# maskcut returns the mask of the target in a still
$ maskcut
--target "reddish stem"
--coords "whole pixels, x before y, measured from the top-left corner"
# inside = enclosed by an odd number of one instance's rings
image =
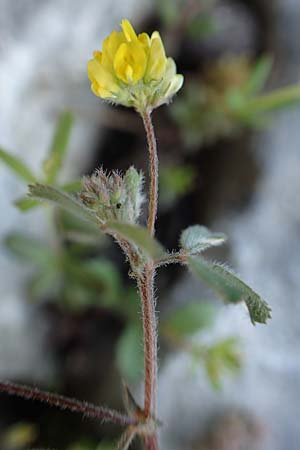
[[[139,290],[141,295],[143,319],[144,341],[144,364],[145,370],[144,401],[144,413],[146,418],[156,417],[156,395],[157,373],[157,329],[155,309],[154,284],[155,268],[153,261],[149,261],[145,266],[144,272],[139,281]],[[147,137],[149,153],[149,163],[150,185],[149,200],[148,223],[148,229],[151,236],[155,235],[155,224],[157,212],[158,196],[158,161],[156,140],[151,118],[151,111],[147,110],[141,113]],[[157,442],[154,435],[155,442]],[[152,446],[151,448],[158,448]]]
[[[147,136],[149,155],[149,163],[150,185],[149,200],[148,223],[148,229],[152,237],[155,233],[155,224],[157,212],[158,196],[158,164],[157,147],[156,140],[151,118],[151,112],[147,110],[141,114]]]
[[[68,410],[72,412],[80,413],[87,417],[106,422],[112,422],[116,424],[124,426],[137,424],[136,420],[111,409],[101,407],[85,402],[79,401],[79,400],[40,390],[38,388],[34,388],[9,382],[0,382],[0,392],[1,392],[31,400],[46,403],[51,406],[57,407],[63,410]]]

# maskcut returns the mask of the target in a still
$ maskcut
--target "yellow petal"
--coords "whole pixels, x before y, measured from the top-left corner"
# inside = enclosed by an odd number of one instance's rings
[[[120,46],[115,56],[114,61],[114,69],[116,76],[126,84],[134,84],[138,82],[144,76],[146,65],[147,60],[146,55],[140,43],[136,42],[131,42],[126,44],[124,43]]]
[[[93,53],[94,59],[95,59],[100,63],[101,63],[102,57],[102,52],[98,51],[94,51]]]
[[[118,93],[119,87],[115,81],[113,75],[103,67],[101,63],[95,59],[93,59],[88,62],[88,76],[92,83],[96,82],[100,86],[106,90],[112,93]]]
[[[114,31],[104,40],[102,50],[102,61],[101,59],[102,64],[107,70],[112,72],[113,70],[113,63],[114,57],[118,49],[122,43],[126,42],[126,40],[123,32],[118,32]]]
[[[151,37],[151,44],[147,68],[145,76],[145,81],[155,80],[159,80],[163,77],[166,67],[167,61],[163,44],[160,36],[158,32],[154,32]]]
[[[128,42],[133,42],[137,40],[137,36],[130,22],[126,19],[124,19],[123,21],[122,19],[121,25],[124,34]]]
[[[149,54],[150,47],[151,41],[149,35],[146,33],[142,33],[138,35],[138,40],[142,45],[147,55]]]
[[[105,89],[97,84],[98,83],[94,82],[91,85],[91,89],[92,91],[95,95],[100,97],[104,99],[109,98],[112,96],[110,92]]]

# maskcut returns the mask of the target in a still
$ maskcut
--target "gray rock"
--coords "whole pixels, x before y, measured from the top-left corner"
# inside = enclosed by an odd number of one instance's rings
[[[114,28],[118,28],[120,20],[124,17],[138,19],[141,13],[145,14],[151,2],[143,0],[138,3],[134,0],[118,1],[100,0],[29,0],[22,2],[6,0],[0,0],[0,146],[23,158],[33,170],[38,170],[45,156],[58,113],[68,107],[75,113],[76,123],[71,142],[71,149],[64,175],[65,179],[85,169],[90,157],[95,135],[99,133],[98,116],[102,112],[100,102],[91,94],[86,72],[87,61],[104,37]],[[53,368],[50,357],[44,352],[45,323],[26,303],[22,286],[29,270],[10,259],[2,245],[0,252],[1,293],[0,336],[0,377],[47,379],[52,376]],[[37,235],[44,239],[49,235],[43,211],[22,215],[12,205],[12,201],[26,192],[26,188],[0,163],[0,206],[1,210],[0,235],[1,242],[8,232],[21,231]]]
[[[273,318],[267,326],[252,327],[242,306],[222,308],[212,337],[238,335],[242,338],[244,353],[244,367],[237,379],[226,379],[222,394],[212,392],[201,369],[196,379],[188,376],[188,357],[184,355],[173,356],[162,370],[160,382],[160,418],[169,425],[162,434],[162,448],[171,450],[190,448],[191,442],[205,429],[208,419],[227,408],[243,408],[256,416],[266,428],[266,436],[259,447],[265,450],[298,450],[300,439],[298,419],[300,412],[300,363],[299,359],[300,333],[299,321],[300,313],[299,293],[300,289],[300,156],[299,148],[300,137],[300,108],[277,114],[270,129],[257,135],[253,146],[258,160],[263,168],[263,174],[254,198],[247,210],[239,217],[225,218],[222,224],[215,224],[215,228],[227,231],[232,251],[232,263],[245,280],[268,300],[273,310]],[[299,27],[300,11],[300,2],[281,0],[277,6],[277,83],[295,82],[299,81],[300,57],[299,47],[300,31]],[[186,298],[201,291],[198,283],[189,276],[174,291],[175,302],[180,297]]]

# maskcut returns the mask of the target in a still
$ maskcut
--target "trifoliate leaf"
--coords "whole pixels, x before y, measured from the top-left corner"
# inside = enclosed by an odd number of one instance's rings
[[[245,302],[249,312],[251,321],[254,326],[257,323],[266,323],[271,317],[271,309],[265,301],[255,292],[228,269],[219,264],[207,261],[200,257],[190,257],[187,259],[192,270],[198,278],[205,282],[222,297],[226,302],[231,303]]]

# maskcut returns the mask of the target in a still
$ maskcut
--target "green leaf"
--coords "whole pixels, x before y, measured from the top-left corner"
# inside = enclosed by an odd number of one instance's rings
[[[66,111],[60,115],[53,138],[50,148],[48,158],[44,162],[43,167],[45,175],[45,179],[46,183],[53,183],[56,179],[59,172],[63,164],[66,153],[71,131],[73,123],[73,117],[71,113]]]
[[[27,182],[32,183],[36,181],[36,178],[29,168],[18,158],[10,154],[4,150],[0,148],[0,160],[16,174],[22,179]]]
[[[96,298],[99,304],[106,306],[112,306],[117,305],[122,298],[121,291],[121,280],[119,272],[110,261],[103,259],[91,259],[93,260],[83,262],[69,256],[64,263],[69,275],[71,276],[71,282],[77,283],[84,287],[91,292],[96,292]]]
[[[179,18],[180,5],[178,1],[179,0],[173,1],[175,0],[167,0],[159,1],[161,0],[156,0],[156,11],[158,12],[159,16],[163,23],[164,23],[168,26],[170,26],[175,23],[176,23]]]
[[[163,256],[165,252],[163,248],[159,242],[150,236],[147,228],[137,225],[125,223],[114,221],[110,221],[106,223],[108,229],[120,235],[125,239],[132,243],[145,252],[146,255],[154,259]]]
[[[70,193],[75,193],[80,191],[82,187],[82,180],[80,179],[76,180],[74,180],[70,182],[68,182],[62,185],[61,188],[64,191]]]
[[[241,366],[241,360],[240,353],[238,350],[238,339],[234,337],[229,337],[214,344],[206,349],[205,360],[205,365],[206,371],[212,385],[216,389],[221,389],[223,374],[226,370],[235,373],[240,370]]]
[[[226,241],[226,237],[224,234],[211,232],[208,228],[199,225],[195,225],[189,227],[181,233],[180,243],[183,249],[192,255],[198,254],[203,251],[212,246],[217,246],[222,244]]]
[[[95,226],[99,225],[98,219],[96,217],[88,208],[76,199],[68,194],[63,192],[56,188],[47,185],[39,184],[29,185],[29,197],[34,199],[45,200],[49,201],[66,210],[78,217],[86,221]]]
[[[30,446],[37,439],[38,435],[38,429],[36,425],[28,422],[20,422],[10,425],[8,429],[4,430],[1,434],[1,447],[7,450],[13,450],[22,449],[27,446]]]
[[[114,443],[107,441],[101,441],[101,442],[96,448],[96,450],[115,450],[115,443]]]
[[[55,257],[51,250],[48,246],[37,240],[22,234],[16,233],[12,233],[6,237],[5,242],[6,247],[16,256],[23,260],[31,262],[39,266],[48,266],[53,264]]]
[[[117,364],[120,371],[123,377],[127,380],[133,382],[137,381],[141,376],[143,372],[143,352],[142,343],[143,339],[142,334],[142,329],[140,323],[135,323],[127,326],[127,327],[121,336],[117,344],[116,357]]]
[[[258,60],[252,71],[250,76],[243,90],[246,95],[254,95],[261,91],[266,83],[269,76],[271,72],[273,60],[270,56],[264,56]]]
[[[188,34],[191,38],[196,39],[201,39],[205,36],[209,36],[217,32],[217,27],[211,15],[206,13],[207,14],[201,13],[203,14],[200,14],[191,21],[188,26],[187,31]]]
[[[15,205],[20,211],[25,212],[26,212],[40,205],[40,202],[31,198],[25,197],[21,197],[14,202]]]
[[[62,275],[59,271],[59,267],[55,267],[55,265],[52,267],[47,267],[42,271],[38,272],[29,282],[27,287],[27,291],[31,299],[37,301],[48,299],[57,299],[60,287],[61,275]]]
[[[249,312],[251,321],[254,326],[257,323],[266,323],[271,317],[271,310],[267,303],[246,284],[242,281],[228,269],[219,264],[207,261],[200,257],[189,257],[188,260],[192,270],[198,278],[205,282],[223,298],[226,302],[231,303],[245,302]]]
[[[215,316],[215,309],[210,303],[196,302],[192,302],[182,306],[169,314],[167,318],[161,322],[162,330],[166,330],[167,333],[172,333],[179,337],[189,336],[199,331],[212,326]]]

